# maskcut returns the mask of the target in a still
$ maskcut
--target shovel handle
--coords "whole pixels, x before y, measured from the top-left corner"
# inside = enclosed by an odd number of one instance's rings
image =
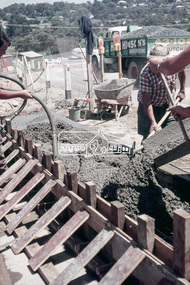
[[[85,60],[87,60],[86,57],[86,55],[84,53],[80,44],[78,44],[79,47],[82,53]],[[97,84],[99,84],[99,82],[93,70],[92,72],[93,76]]]
[[[166,111],[166,112],[162,118],[160,120],[157,125],[159,126],[157,127],[161,127],[161,126],[170,114],[172,112],[170,111]],[[148,138],[153,135],[155,134],[155,130],[154,130],[148,135],[147,139]],[[179,96],[175,101],[174,104],[175,105],[177,105],[180,100]]]

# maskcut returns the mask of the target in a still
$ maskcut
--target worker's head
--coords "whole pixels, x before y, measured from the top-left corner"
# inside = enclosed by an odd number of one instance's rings
[[[166,44],[162,43],[156,43],[158,44],[154,44],[154,45],[151,49],[148,57],[149,59],[155,57],[159,57],[163,59],[167,58],[168,56],[169,58],[170,53]]]
[[[2,31],[1,32],[0,47],[0,57],[5,54],[6,54],[7,47],[8,48],[11,44],[11,42],[7,35]]]

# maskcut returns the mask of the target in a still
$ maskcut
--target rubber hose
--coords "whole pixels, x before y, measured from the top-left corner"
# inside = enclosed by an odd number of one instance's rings
[[[30,93],[33,98],[35,99],[41,104],[45,111],[49,119],[51,127],[53,140],[52,142],[53,154],[53,159],[55,160],[57,157],[57,138],[55,128],[55,124],[54,126],[53,119],[51,113],[45,104],[39,97],[32,93]]]
[[[31,93],[30,93],[32,97],[38,101],[41,104],[45,111],[47,115],[50,122],[52,132],[53,136],[52,134],[53,142],[52,140],[53,156],[53,160],[55,160],[56,159],[58,154],[57,153],[57,139],[55,130],[55,126],[50,112],[49,110],[43,101],[37,96]],[[24,101],[20,107],[10,119],[12,120],[13,119],[23,110],[26,105],[27,101],[25,98]],[[22,89],[26,89],[22,83],[15,79],[13,79],[9,77],[4,75],[0,75],[0,77],[10,80],[14,82],[19,85]],[[17,90],[6,88],[6,90],[15,91],[20,91],[18,90]]]
[[[10,117],[10,120],[14,119],[24,108],[26,106],[27,100],[28,99],[24,99],[23,103],[22,104],[19,109],[15,112],[13,116]],[[0,78],[2,78],[10,80],[14,82],[19,85],[22,89],[25,89],[24,85],[20,82],[15,79],[11,78],[7,76],[3,75],[0,74]]]

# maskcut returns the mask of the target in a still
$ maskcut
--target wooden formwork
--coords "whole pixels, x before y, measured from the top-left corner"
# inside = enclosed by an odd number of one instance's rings
[[[175,211],[173,217],[173,247],[154,234],[154,219],[146,215],[139,215],[137,223],[125,214],[125,207],[117,201],[109,203],[96,194],[96,187],[92,182],[82,183],[78,181],[76,172],[70,171],[65,172],[61,161],[52,161],[50,153],[43,153],[40,145],[33,145],[32,141],[25,138],[23,133],[11,128],[10,120],[6,120],[6,127],[3,131],[3,148],[9,168],[0,176],[0,219],[4,219],[7,223],[6,232],[17,237],[10,245],[15,256],[24,250],[28,254],[30,268],[34,271],[38,271],[47,284],[68,284],[82,268],[87,267],[97,276],[98,284],[122,284],[129,276],[133,276],[141,284],[149,285],[162,284],[190,284],[190,238],[188,234],[190,229],[190,215],[181,209]],[[77,257],[61,272],[57,272],[51,261],[51,257],[56,250],[58,246],[64,244],[72,249]],[[43,211],[39,209],[41,216],[27,229],[21,222],[31,213],[38,208],[41,203],[47,204],[46,198],[50,193],[53,197],[51,207]],[[47,227],[57,229],[42,246],[35,242],[35,237]],[[106,256],[106,262],[100,257],[99,251]],[[5,244],[0,246],[1,250],[9,245]],[[62,217],[64,222],[58,222],[58,218]],[[34,193],[35,186],[38,190]],[[85,239],[81,238],[81,232]],[[25,201],[29,195],[30,199]],[[80,234],[75,234],[80,230]]]

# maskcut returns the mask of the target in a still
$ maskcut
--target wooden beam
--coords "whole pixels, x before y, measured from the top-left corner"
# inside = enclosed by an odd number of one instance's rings
[[[89,217],[89,214],[85,211],[78,211],[59,231],[55,233],[53,237],[29,260],[29,264],[31,268],[35,271],[45,262],[56,249],[59,245],[65,242]]]
[[[11,135],[14,141],[15,139],[16,143],[18,139],[18,130],[16,128],[12,128],[12,132]]]
[[[190,281],[190,228],[190,214],[183,210],[184,209],[179,209],[174,211],[173,216],[173,234],[174,262],[174,270],[184,278]]]
[[[23,130],[19,130],[18,133],[18,137],[17,141],[19,145],[23,148],[25,148],[25,134]]]
[[[23,179],[32,169],[37,163],[38,162],[37,159],[32,159],[28,161],[16,175],[16,176],[12,178],[12,179],[4,188],[1,192],[0,199],[0,205],[8,195],[8,194],[12,192],[15,188]]]
[[[111,222],[117,227],[118,227],[123,230],[125,219],[125,208],[123,204],[122,204],[118,201],[114,201],[112,202],[111,203]]]
[[[0,219],[2,219],[10,210],[26,196],[39,182],[43,179],[45,175],[44,174],[39,172],[30,180],[17,192],[15,194],[9,201],[0,208]]]
[[[50,152],[44,152],[42,158],[42,164],[47,170],[51,172],[52,166],[52,156]]]
[[[60,181],[64,182],[64,166],[63,161],[59,160],[55,160],[57,161],[54,161],[53,166],[53,172],[54,176],[60,180]]]
[[[6,128],[7,134],[8,132],[11,136],[11,119],[7,118],[6,117],[5,123],[6,121]]]
[[[54,281],[51,285],[67,285],[78,273],[81,269],[85,267],[88,263],[110,240],[114,235],[114,232],[109,229],[103,229],[86,247],[74,260],[69,266],[65,268],[65,270],[61,272],[61,273]]]
[[[52,262],[48,261],[50,262],[48,262],[39,268],[39,272],[43,279],[45,280],[46,284],[51,284],[53,281],[59,274]],[[25,251],[28,257],[31,258],[40,248],[39,244],[36,242],[35,242],[31,244],[27,246],[26,245]],[[25,234],[27,230],[28,229],[24,226],[22,226],[20,227],[14,231],[14,232],[17,238]],[[8,223],[17,215],[14,213],[12,213],[5,216],[5,218],[6,222]]]
[[[96,208],[96,185],[92,182],[87,182],[85,183],[86,187],[86,200],[87,204],[92,206],[92,207]]]
[[[5,143],[2,147],[2,152],[4,152],[9,149],[12,145],[12,142],[11,141],[7,141],[6,144]]]
[[[77,173],[74,171],[68,170],[67,173],[67,187],[75,193],[77,194],[78,192],[78,182]]]
[[[12,151],[9,155],[5,157],[5,161],[7,165],[13,158],[15,158],[19,153],[19,151],[20,150],[16,149]]]
[[[143,248],[148,250],[148,251],[152,252],[154,247],[155,233],[155,219],[145,214],[138,216],[137,222],[138,220],[138,242]]]
[[[0,186],[7,181],[8,177],[9,178],[21,168],[26,162],[26,160],[22,158],[21,158],[18,160],[9,168],[0,176]],[[1,201],[2,199],[0,195]]]
[[[42,162],[42,145],[40,144],[35,144],[34,147],[34,157],[38,159],[41,164]]]
[[[103,278],[99,283],[99,285],[119,285],[123,283],[126,279],[134,270],[141,262],[145,257],[145,253],[138,248],[136,248],[132,246],[130,246],[122,256],[116,263]]]
[[[67,197],[61,197],[46,213],[37,220],[35,224],[34,224],[28,229],[26,233],[19,238],[15,240],[11,247],[14,253],[17,254],[37,236],[39,232],[52,222],[71,202],[71,200]]]
[[[157,157],[154,160],[156,167],[159,167],[165,164],[170,163],[170,162],[182,157],[190,153],[190,152],[187,146],[186,142],[185,142],[180,145]]]
[[[25,141],[25,148],[27,152],[31,155],[33,155],[33,143],[32,139],[26,138]]]
[[[16,216],[7,226],[6,229],[9,234],[11,234],[15,228],[19,225],[27,214],[31,212],[38,203],[49,193],[56,184],[56,181],[52,180],[49,180],[37,193],[27,204]]]

